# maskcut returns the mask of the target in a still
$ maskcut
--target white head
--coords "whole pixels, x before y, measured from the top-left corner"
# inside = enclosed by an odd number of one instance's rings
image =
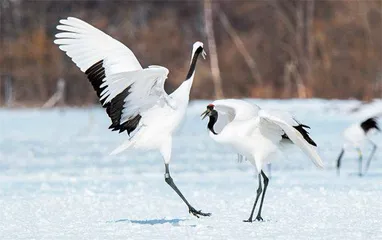
[[[207,54],[206,53],[204,50],[204,46],[202,42],[198,41],[194,43],[193,46],[192,55],[194,55],[197,50],[200,49],[201,49],[202,52],[201,53],[202,57],[205,59]]]

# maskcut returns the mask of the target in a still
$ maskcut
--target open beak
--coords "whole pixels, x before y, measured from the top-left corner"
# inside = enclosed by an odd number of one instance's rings
[[[201,114],[202,120],[208,116],[210,112],[210,111],[208,108],[206,111]]]
[[[204,60],[205,58],[206,60],[206,56],[207,54],[203,48],[202,54],[201,54]]]

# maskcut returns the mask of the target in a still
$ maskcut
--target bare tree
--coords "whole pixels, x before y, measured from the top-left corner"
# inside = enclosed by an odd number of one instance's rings
[[[64,100],[65,94],[65,87],[66,83],[64,79],[60,78],[57,82],[56,92],[50,97],[48,101],[46,101],[42,107],[43,108],[50,108],[54,106],[61,105],[61,106],[65,104],[65,98]]]
[[[251,55],[249,53],[241,39],[232,26],[223,10],[220,9],[219,18],[223,26],[232,39],[235,45],[240,53],[243,57],[250,70],[252,76],[258,84],[262,84],[263,80],[259,70],[255,61]]]
[[[215,92],[215,97],[219,99],[224,97],[222,88],[220,72],[219,68],[217,51],[216,48],[216,44],[214,34],[213,26],[212,7],[211,0],[204,0],[204,15],[206,31],[209,50],[210,59],[211,71],[213,79]]]
[[[285,4],[285,2],[276,0],[277,1],[269,1],[269,5],[273,6],[280,21],[288,32],[289,38],[287,43],[281,42],[279,47],[289,54],[291,61],[297,65],[293,68],[294,78],[296,85],[298,97],[303,98],[312,96],[308,90],[312,87],[314,81],[312,71],[314,43],[313,26],[314,14],[315,0],[304,1],[300,0],[293,1],[296,4]],[[291,69],[287,67],[286,69]]]
[[[182,66],[186,66],[183,48],[175,46],[183,46],[193,39],[207,37],[205,45],[208,50],[210,65],[200,71],[200,84],[204,79],[211,83],[196,85],[193,97],[200,98],[215,97],[210,95],[233,97],[239,96],[254,97],[309,97],[370,99],[374,97],[381,97],[382,89],[382,0],[338,0],[334,1],[324,0],[217,1],[211,0],[196,1],[188,0],[178,4],[173,1],[157,1],[131,2],[128,9],[122,9],[119,1],[89,0],[43,1],[17,0],[0,0],[0,75],[2,79],[0,85],[0,105],[5,105],[5,77],[10,76],[13,80],[13,90],[9,91],[15,100],[13,106],[43,104],[55,91],[56,79],[63,78],[67,80],[66,99],[68,104],[94,103],[96,100],[89,84],[83,80],[84,76],[66,56],[53,43],[57,31],[55,27],[60,18],[71,15],[76,16],[105,31],[131,48],[144,65],[161,62],[171,70],[171,76],[167,81],[169,89],[179,83],[174,79],[181,79],[183,75]],[[203,7],[204,11],[189,11],[189,9]]]
[[[312,67],[314,59],[315,38],[313,30],[314,16],[315,0],[309,0],[311,1],[306,1],[305,22],[306,23],[305,28],[306,28],[304,32],[306,41],[306,50],[305,48],[306,58],[305,64],[307,75],[307,79],[309,83],[310,86],[312,86],[314,81],[314,77],[312,71]]]

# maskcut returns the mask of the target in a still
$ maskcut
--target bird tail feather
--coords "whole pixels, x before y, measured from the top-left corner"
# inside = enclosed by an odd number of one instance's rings
[[[125,142],[119,146],[110,153],[110,155],[115,155],[127,149],[134,147],[135,144],[143,133],[145,132],[145,128],[141,126],[136,129],[133,134],[128,141]]]
[[[127,149],[133,146],[134,142],[134,141],[129,140],[125,142],[119,146],[110,153],[110,155],[114,155],[118,154]]]

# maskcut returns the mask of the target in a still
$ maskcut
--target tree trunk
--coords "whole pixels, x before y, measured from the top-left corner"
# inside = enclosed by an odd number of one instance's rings
[[[218,64],[218,57],[217,53],[213,27],[212,8],[211,0],[204,0],[204,17],[208,44],[209,50],[210,59],[211,71],[214,84],[215,96],[215,98],[219,99],[224,97],[222,88],[220,72]]]
[[[306,25],[305,29],[306,41],[306,52],[305,50],[306,57],[305,66],[306,76],[308,84],[308,86],[312,89],[314,83],[314,79],[312,67],[314,55],[315,41],[313,28],[314,16],[315,0],[311,0],[306,2],[307,6],[306,7]]]
[[[232,26],[223,10],[220,9],[220,12],[219,17],[222,24],[225,29],[232,39],[239,52],[240,52],[249,68],[252,76],[259,85],[263,84],[263,80],[256,63],[249,53],[244,44],[235,30]]]

